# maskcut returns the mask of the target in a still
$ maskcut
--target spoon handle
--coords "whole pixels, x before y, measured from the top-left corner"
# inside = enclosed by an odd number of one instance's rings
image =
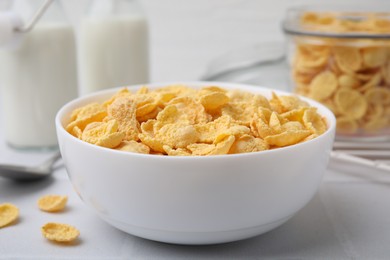
[[[40,168],[43,169],[51,169],[55,162],[61,158],[61,154],[60,151],[57,151],[56,153],[51,156],[51,157],[41,164]]]

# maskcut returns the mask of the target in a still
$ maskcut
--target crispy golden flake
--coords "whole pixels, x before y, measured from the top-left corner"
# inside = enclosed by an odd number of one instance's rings
[[[136,102],[133,101],[131,97],[127,96],[119,97],[114,100],[114,102],[109,105],[107,109],[107,120],[115,119],[118,124],[118,132],[123,133],[125,140],[133,140],[137,141],[139,132],[139,123],[136,118]]]
[[[57,212],[62,210],[65,208],[68,198],[67,196],[55,195],[48,195],[41,197],[38,201],[38,206],[42,211],[53,212]]]
[[[43,236],[49,240],[57,242],[70,242],[76,240],[80,233],[76,228],[67,224],[57,223],[53,223],[52,222],[45,224],[41,229]]]
[[[363,95],[358,92],[358,91],[347,89],[340,89],[335,95],[335,103],[340,113],[344,115],[354,119],[358,119],[362,118],[365,114],[367,110],[368,106],[367,102]]]
[[[129,152],[145,154],[149,154],[150,152],[150,148],[146,145],[142,143],[134,141],[135,140],[131,140],[129,141],[123,141],[114,149],[119,150]]]
[[[10,203],[2,203],[4,204],[0,204],[0,228],[7,226],[13,223],[18,219],[19,215],[19,209],[14,205]]]
[[[310,85],[310,95],[313,99],[318,100],[320,101],[325,99],[332,95],[334,93],[338,86],[338,82],[336,77],[332,72],[328,71],[324,71],[316,76],[313,80]]]
[[[118,131],[118,122],[114,119],[107,122],[94,122],[89,124],[85,129],[82,134],[81,139],[89,143],[109,148],[113,148],[119,145],[125,137],[125,133]]]

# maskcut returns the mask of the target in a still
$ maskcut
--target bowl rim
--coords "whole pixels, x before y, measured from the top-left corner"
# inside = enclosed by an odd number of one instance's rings
[[[55,118],[55,123],[57,131],[57,139],[61,133],[66,138],[70,138],[80,144],[105,153],[113,153],[119,156],[133,156],[150,159],[154,158],[158,160],[165,158],[162,160],[214,160],[217,158],[223,160],[228,158],[256,156],[277,153],[283,151],[287,152],[293,149],[312,144],[314,142],[318,142],[329,135],[333,135],[332,142],[334,140],[336,124],[336,119],[333,113],[327,107],[316,101],[306,97],[290,92],[261,86],[237,83],[210,81],[169,81],[165,82],[160,82],[140,84],[126,86],[122,86],[103,90],[84,95],[70,101],[63,105],[58,111]],[[95,98],[106,95],[110,93],[114,94],[121,89],[126,88],[130,90],[139,88],[145,86],[153,89],[170,85],[182,85],[194,88],[200,88],[206,86],[216,86],[233,90],[237,89],[260,94],[263,92],[274,92],[279,95],[295,95],[307,102],[312,106],[319,108],[322,112],[319,114],[326,118],[328,128],[323,134],[313,139],[292,145],[279,148],[248,153],[200,156],[162,156],[151,154],[145,154],[129,152],[125,152],[95,145],[81,140],[67,132],[62,123],[63,119],[67,116],[66,111],[71,107],[86,100]],[[252,91],[257,89],[261,91]]]

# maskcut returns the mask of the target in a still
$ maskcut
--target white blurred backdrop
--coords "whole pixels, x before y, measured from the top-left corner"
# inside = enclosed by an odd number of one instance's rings
[[[283,41],[283,35],[280,28],[280,23],[287,8],[291,6],[301,5],[320,4],[350,5],[365,4],[375,5],[380,4],[390,11],[390,0],[321,0],[315,1],[311,0],[139,0],[147,13],[150,23],[151,71],[151,81],[197,80],[203,75],[208,63],[215,58],[230,50],[243,47],[262,42]],[[88,0],[62,0],[71,20],[76,24]]]

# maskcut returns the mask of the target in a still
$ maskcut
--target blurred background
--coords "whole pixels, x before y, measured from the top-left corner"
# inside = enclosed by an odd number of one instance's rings
[[[54,123],[55,114],[64,103],[77,97],[105,88],[153,82],[172,82],[206,80],[247,83],[270,88],[292,91],[294,84],[284,53],[292,54],[295,45],[287,42],[281,25],[288,9],[295,6],[322,5],[323,9],[337,10],[351,10],[365,4],[364,13],[371,7],[377,7],[380,13],[390,11],[390,2],[382,0],[371,0],[368,6],[365,0],[323,0],[319,1],[299,0],[189,0],[185,1],[175,0],[55,0],[35,28],[24,33],[12,28],[24,28],[16,23],[29,20],[45,0],[0,0],[1,8],[7,3],[12,3],[14,13],[3,14],[1,28],[3,39],[9,37],[19,43],[8,49],[0,50],[0,61],[1,110],[8,144],[16,148],[37,147],[57,147]],[[307,88],[318,68],[314,74],[306,70],[300,78],[301,88]],[[390,76],[386,76],[386,82],[381,85],[382,76],[374,73],[379,81],[368,85],[379,86],[390,84]],[[386,57],[384,62],[374,66],[376,70],[390,71]],[[382,122],[369,120],[370,124],[382,130]],[[357,18],[351,14],[345,16],[355,23]],[[33,129],[28,137],[24,132],[24,128]],[[388,45],[378,50],[387,52]],[[371,75],[363,75],[367,82]],[[355,127],[358,123],[347,121]],[[26,140],[21,140],[20,136],[25,136]],[[143,12],[137,8],[141,5]]]
[[[278,42],[284,39],[280,24],[287,8],[296,5],[331,4],[344,5],[368,4],[366,0],[320,0],[316,1],[304,0],[187,0],[139,0],[148,16],[150,28],[151,68],[151,81],[158,81],[196,80],[205,74],[206,67],[212,60],[232,50],[245,48],[254,44],[264,42]],[[77,20],[81,15],[88,0],[62,0],[68,14],[73,23],[77,24]],[[387,0],[371,0],[369,4],[386,4]]]

